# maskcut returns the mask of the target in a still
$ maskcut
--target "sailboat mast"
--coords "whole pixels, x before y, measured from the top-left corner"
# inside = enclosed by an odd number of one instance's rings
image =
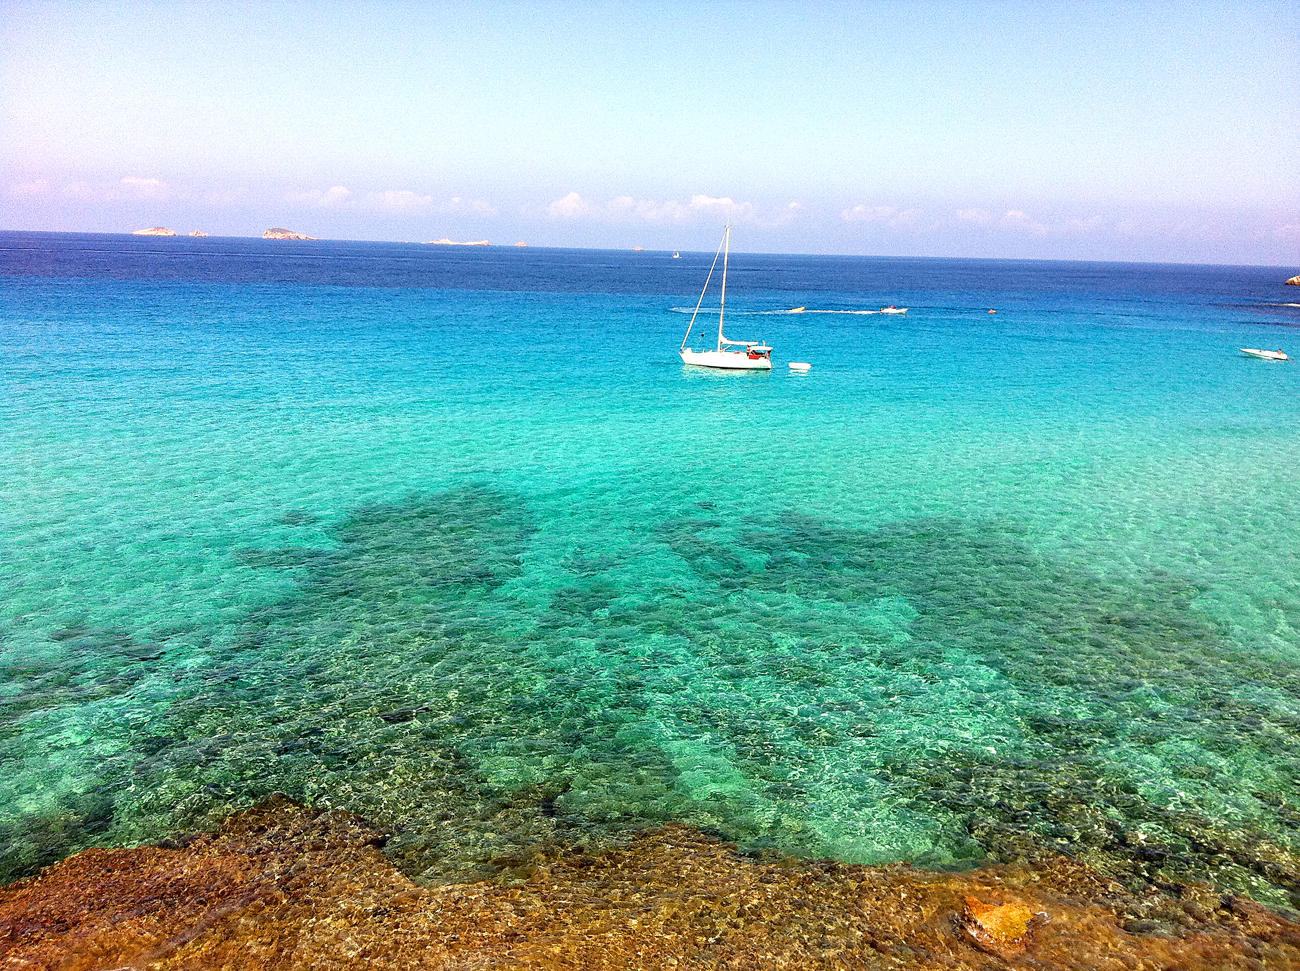
[[[723,346],[723,320],[725,312],[726,283],[729,252],[729,244],[730,228],[728,224],[724,231],[724,249],[723,260],[724,266],[722,278],[717,350],[721,353]]]
[[[689,340],[696,319],[700,311],[704,297],[707,291],[712,275],[715,270],[718,259],[722,252],[723,245],[721,242],[718,249],[715,253],[715,258],[711,265],[695,309],[691,316],[686,334],[681,345],[681,349],[685,349],[686,345]],[[725,232],[723,244],[725,243]]]

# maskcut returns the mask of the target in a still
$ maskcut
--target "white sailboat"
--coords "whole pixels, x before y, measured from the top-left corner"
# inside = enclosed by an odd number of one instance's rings
[[[725,311],[726,279],[728,266],[730,227],[726,226],[723,239],[709,272],[680,349],[680,357],[685,364],[713,368],[744,370],[772,370],[771,354],[773,348],[761,342],[732,340],[725,337],[723,331]],[[723,260],[720,307],[716,348],[696,351],[685,346],[689,340],[719,257]]]

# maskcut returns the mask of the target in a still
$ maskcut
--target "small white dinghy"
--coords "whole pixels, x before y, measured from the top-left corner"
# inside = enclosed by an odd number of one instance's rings
[[[1265,360],[1280,361],[1290,361],[1289,357],[1283,350],[1268,350],[1249,348],[1240,348],[1241,352],[1246,355]]]
[[[810,370],[812,364],[805,362],[789,362],[788,365],[789,369],[795,372],[801,373],[805,373]]]
[[[881,308],[878,312],[882,314],[892,314],[897,315],[906,314],[909,308],[899,308],[893,305],[889,305],[889,306]]]

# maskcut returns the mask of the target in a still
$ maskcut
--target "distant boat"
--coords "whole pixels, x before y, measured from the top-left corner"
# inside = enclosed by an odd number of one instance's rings
[[[805,306],[801,306],[793,308],[786,312],[793,314],[799,313],[803,313],[807,310]]]
[[[680,254],[678,251],[674,251],[672,255],[673,260],[674,259],[681,259]]]
[[[679,351],[684,364],[705,367],[744,370],[772,370],[771,354],[773,348],[761,342],[731,340],[724,336],[725,299],[729,252],[730,226],[724,228],[724,235],[706,280]],[[719,318],[717,335],[716,348],[697,351],[686,347],[719,258],[723,261]]]
[[[908,308],[897,308],[894,304],[880,309],[879,313],[884,314],[892,314],[899,315],[907,313]]]
[[[1283,350],[1267,350],[1248,348],[1241,348],[1241,353],[1260,359],[1276,361],[1290,361],[1289,357]]]

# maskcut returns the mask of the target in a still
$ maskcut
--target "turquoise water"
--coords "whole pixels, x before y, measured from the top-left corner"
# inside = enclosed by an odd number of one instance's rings
[[[453,251],[438,247],[0,234],[0,550],[0,869],[8,879],[84,846],[131,844],[184,832],[274,791],[361,813],[395,834],[386,850],[413,876],[431,881],[497,872],[537,841],[598,844],[646,822],[687,820],[751,848],[945,867],[1060,848],[1129,879],[1200,879],[1277,904],[1300,901],[1300,367],[1245,359],[1238,346],[1300,348],[1281,269],[736,256],[728,296],[732,336],[762,338],[777,346],[772,374],[686,371],[675,353],[711,254]],[[787,309],[872,309],[908,305],[907,317],[772,313]],[[790,359],[813,362],[809,375],[788,374]]]

